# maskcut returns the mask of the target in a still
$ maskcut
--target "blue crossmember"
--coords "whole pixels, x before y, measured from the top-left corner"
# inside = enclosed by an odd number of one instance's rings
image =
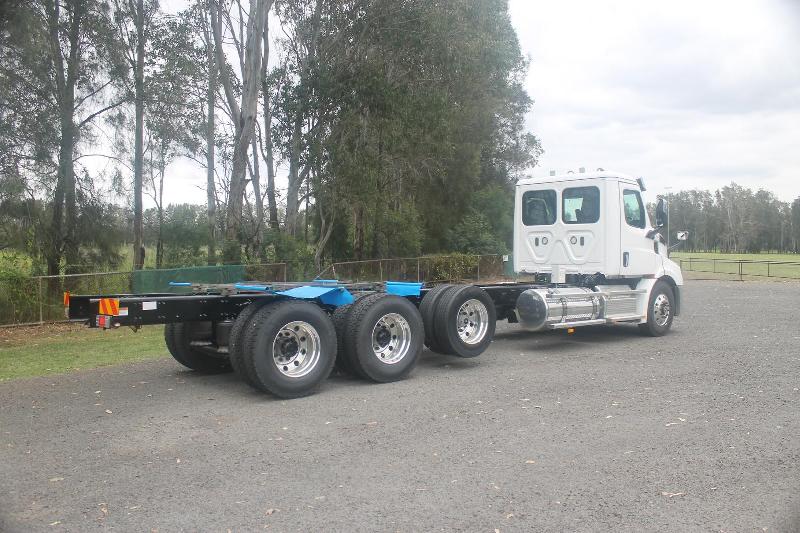
[[[351,293],[346,289],[342,287],[302,286],[283,291],[277,292],[277,294],[300,299],[319,299],[323,304],[330,305],[339,306],[353,303],[354,299]]]
[[[388,294],[392,294],[400,296],[420,296],[423,284],[414,282],[402,282],[386,281],[386,291]]]

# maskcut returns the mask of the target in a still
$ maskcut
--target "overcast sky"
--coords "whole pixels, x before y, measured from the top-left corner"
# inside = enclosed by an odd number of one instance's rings
[[[651,192],[697,188],[714,189],[734,181],[749,187],[770,189],[786,202],[800,195],[800,0],[673,0],[666,2],[623,0],[601,2],[586,0],[510,0],[511,17],[524,52],[530,59],[527,88],[535,103],[527,122],[530,130],[540,138],[545,152],[538,167],[530,170],[533,176],[546,175],[549,170],[563,171],[601,167],[644,177]],[[172,164],[164,192],[168,202],[205,203],[204,170],[188,161]]]
[[[664,189],[717,188],[733,181],[749,187],[770,189],[785,201],[800,195],[800,0],[651,1],[544,1],[510,0],[511,16],[523,50],[531,58],[527,86],[535,103],[527,124],[541,140],[545,153],[533,175],[546,175],[548,171],[604,167],[643,177],[651,190],[663,193]]]

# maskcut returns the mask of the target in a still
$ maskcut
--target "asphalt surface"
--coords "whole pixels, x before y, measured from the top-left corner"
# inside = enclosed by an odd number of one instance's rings
[[[465,360],[425,352],[417,370],[404,382],[379,385],[333,376],[315,396],[287,401],[256,393],[232,376],[202,376],[184,370],[170,359],[0,384],[0,531],[372,531],[798,531],[800,527],[800,327],[797,320],[800,283],[690,281],[684,291],[684,311],[670,335],[661,339],[639,337],[636,327],[586,328],[569,337],[564,333],[529,334],[502,324],[491,348],[477,359]]]

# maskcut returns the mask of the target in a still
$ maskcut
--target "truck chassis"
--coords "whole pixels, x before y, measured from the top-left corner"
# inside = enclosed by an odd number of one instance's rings
[[[649,290],[638,289],[628,280],[620,284],[579,283],[574,285],[518,282],[479,284],[442,284],[428,287],[421,283],[390,282],[380,283],[341,283],[336,280],[317,280],[306,283],[274,283],[254,282],[206,285],[185,283],[172,283],[192,291],[184,294],[166,293],[97,295],[64,295],[68,318],[101,329],[165,324],[165,342],[172,356],[185,367],[204,372],[233,371],[255,388],[287,399],[311,394],[337,365],[342,370],[379,383],[403,379],[412,371],[425,344],[433,351],[463,357],[475,357],[484,352],[493,339],[497,320],[507,320],[530,330],[569,329],[580,326],[626,322],[639,324],[645,334],[662,335],[670,329],[673,317],[679,313],[679,288],[659,279]]]

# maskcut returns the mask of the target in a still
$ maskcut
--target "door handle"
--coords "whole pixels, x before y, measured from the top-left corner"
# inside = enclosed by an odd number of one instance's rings
[[[623,267],[628,267],[629,263],[629,252],[624,252],[623,255]]]

